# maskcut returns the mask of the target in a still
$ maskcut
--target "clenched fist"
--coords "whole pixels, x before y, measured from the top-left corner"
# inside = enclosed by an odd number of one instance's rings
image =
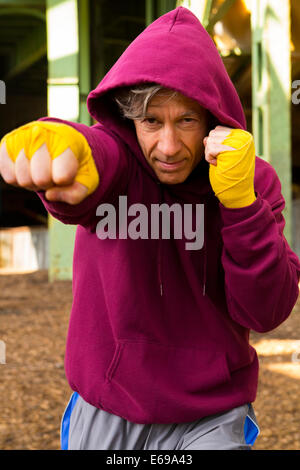
[[[50,201],[59,201],[77,205],[96,189],[99,183],[99,176],[92,155],[91,150],[84,136],[72,127],[63,123],[40,121],[34,121],[18,128],[4,136],[0,143],[0,174],[8,184],[16,185],[34,191],[45,190],[45,197]]]
[[[216,196],[223,205],[228,208],[240,208],[245,207],[253,203],[256,199],[254,188],[255,156],[255,151],[253,137],[249,132],[239,129],[233,129],[222,126],[218,126],[210,132],[208,136],[204,138],[205,152],[205,158],[210,163],[209,174],[210,182]]]

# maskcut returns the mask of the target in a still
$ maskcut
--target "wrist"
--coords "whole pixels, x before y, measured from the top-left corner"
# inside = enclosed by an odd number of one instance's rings
[[[226,194],[220,195],[218,198],[222,205],[227,208],[232,209],[236,209],[245,207],[249,206],[254,203],[256,199],[256,195],[254,191],[254,190],[255,189],[251,190],[245,194],[240,194],[238,198],[232,198],[230,195],[226,196]]]

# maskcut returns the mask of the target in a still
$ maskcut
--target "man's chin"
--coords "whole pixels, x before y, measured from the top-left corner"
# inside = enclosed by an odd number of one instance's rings
[[[173,185],[182,183],[187,179],[188,175],[184,173],[180,174],[164,173],[160,172],[156,174],[159,180],[162,184],[166,184]]]

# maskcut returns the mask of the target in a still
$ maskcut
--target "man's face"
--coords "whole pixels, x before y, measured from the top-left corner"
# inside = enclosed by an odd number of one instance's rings
[[[175,97],[171,98],[167,96],[154,96],[149,103],[145,118],[141,120],[134,120],[138,142],[148,163],[152,167],[160,181],[166,184],[175,184],[184,182],[202,158],[204,154],[204,147],[203,140],[207,133],[207,112],[195,101],[177,93]]]

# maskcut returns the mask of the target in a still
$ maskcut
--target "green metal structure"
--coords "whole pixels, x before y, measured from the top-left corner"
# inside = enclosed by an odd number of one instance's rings
[[[86,107],[86,98],[90,89],[89,28],[89,12],[88,3],[84,0],[46,0],[47,33],[48,79],[48,115],[67,120],[84,123],[90,126],[91,120]],[[72,275],[72,262],[75,232],[75,226],[66,226],[49,215],[49,279],[70,279]]]
[[[286,224],[284,233],[288,242],[292,244],[292,202],[291,183],[292,179],[291,170],[291,70],[290,43],[291,38],[290,9],[290,0],[251,0],[251,45],[252,67],[252,127],[257,155],[261,157],[272,164],[280,178],[282,185],[282,192],[286,202],[284,213]],[[235,4],[237,0],[224,0],[212,11],[212,0],[179,0],[176,5],[183,5],[191,9],[210,33],[212,33],[214,25],[223,18],[231,7]]]
[[[290,0],[253,0],[251,15],[252,37],[252,113],[253,131],[257,153],[263,158],[272,164],[280,178],[282,185],[282,192],[286,202],[284,213],[286,222],[285,233],[287,240],[291,243],[292,233],[291,223],[292,219],[291,170],[291,85],[290,32]]]
[[[145,9],[146,25],[148,25],[160,16],[175,8],[176,8],[176,0],[145,0]]]
[[[42,57],[46,54],[47,47],[46,40],[46,31],[45,24],[46,18],[44,13],[41,9],[45,2],[41,0],[30,1],[12,0],[0,0],[0,43],[4,42],[4,37],[8,44],[15,43],[13,52],[10,56],[9,65],[3,77],[0,77],[6,82],[18,75],[38,61]],[[29,28],[31,28],[31,34],[29,34]],[[26,23],[23,22],[26,17]]]

